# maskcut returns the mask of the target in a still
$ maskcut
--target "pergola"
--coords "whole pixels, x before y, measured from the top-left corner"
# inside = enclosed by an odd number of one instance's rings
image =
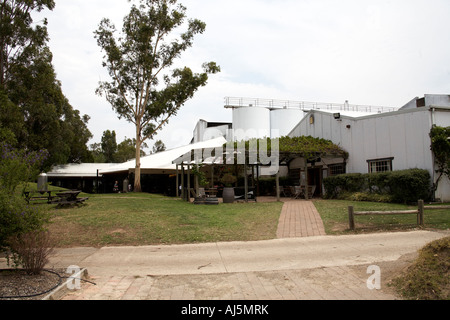
[[[300,158],[306,159],[304,162],[306,175],[308,163],[312,163],[322,161],[327,158],[342,158],[344,162],[348,158],[348,154],[338,146],[327,140],[310,137],[300,137],[294,138],[282,137],[273,155],[271,149],[271,143],[268,143],[269,149],[267,152],[272,154],[267,158],[262,159],[260,153],[250,147],[249,141],[227,144],[220,148],[213,148],[193,149],[173,161],[176,165],[177,177],[177,196],[180,196],[178,188],[179,184],[179,174],[181,170],[182,199],[189,200],[191,191],[190,178],[192,168],[196,165],[243,165],[244,171],[244,178],[245,202],[248,202],[248,167],[257,168],[257,170],[262,166],[276,168],[271,175],[275,175],[276,179],[276,193],[277,201],[280,201],[279,167],[288,165],[293,159]],[[184,178],[187,171],[187,190],[188,194],[185,193],[184,183]],[[306,192],[306,198],[308,198],[308,192]]]
[[[207,148],[203,149],[194,149],[173,161],[176,165],[177,177],[177,197],[180,196],[178,188],[180,182],[179,179],[180,171],[181,173],[181,187],[183,185],[181,197],[186,200],[188,200],[190,195],[185,193],[185,189],[184,187],[185,183],[184,178],[187,172],[187,193],[191,192],[190,178],[193,166],[204,165],[214,166],[215,165],[228,166],[243,165],[244,171],[244,198],[247,203],[248,201],[248,192],[249,188],[248,183],[248,174],[247,176],[248,167],[257,168],[264,166],[268,166],[268,164],[264,164],[259,161],[253,161],[252,163],[248,162],[252,155],[258,160],[258,155],[249,151],[242,152],[238,151],[229,152],[216,148]],[[243,160],[242,162],[238,161],[239,159]],[[212,176],[210,180],[214,180]],[[213,170],[211,170],[211,171],[213,175]]]

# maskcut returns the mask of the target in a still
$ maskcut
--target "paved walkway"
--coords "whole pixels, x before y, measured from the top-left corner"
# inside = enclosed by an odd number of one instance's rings
[[[414,231],[406,232],[335,236],[321,236],[249,242],[232,242],[169,246],[85,248],[60,250],[56,258],[52,262],[54,266],[65,266],[73,264],[87,268],[90,280],[97,284],[83,283],[82,290],[74,291],[64,296],[63,300],[331,300],[394,300],[398,298],[387,284],[392,270],[397,272],[405,267],[415,259],[417,251],[429,242],[447,236],[449,232]],[[382,286],[380,290],[370,290],[367,285],[370,274],[366,273],[370,265],[380,266]]]
[[[413,261],[418,250],[431,241],[447,236],[448,232],[421,231],[335,236],[326,236],[321,219],[312,202],[299,200],[287,200],[283,207],[276,239],[265,241],[212,243],[189,245],[132,247],[80,248],[58,249],[50,264],[54,267],[66,268],[71,265],[77,265],[88,270],[89,280],[95,283],[82,282],[81,289],[70,292],[64,296],[64,300],[308,300],[389,300],[398,299],[388,285],[390,270],[399,270]],[[367,286],[368,266],[375,264],[381,268],[382,286],[380,290],[370,290]]]
[[[312,201],[283,199],[284,203],[277,231],[277,239],[270,241],[244,242],[173,246],[156,246],[137,248],[103,248],[98,251],[88,252],[79,264],[86,267],[96,285],[85,283],[82,290],[67,294],[63,299],[72,300],[264,300],[392,300],[398,298],[387,285],[389,270],[403,267],[413,260],[398,260],[402,256],[415,253],[422,245],[444,235],[438,233],[424,232],[326,237],[322,220]],[[367,286],[367,267],[375,263],[381,267],[384,277],[382,290],[370,290]]]
[[[326,235],[322,220],[312,201],[298,200],[284,200],[283,208],[280,217],[277,232],[277,238],[294,238],[298,237],[321,236]]]
[[[368,276],[364,274],[368,267],[357,268],[350,266],[339,266],[335,267],[325,267],[306,270],[293,270],[258,272],[250,272],[228,273],[201,275],[176,275],[158,276],[146,275],[142,276],[132,275],[123,276],[119,275],[112,275],[108,277],[98,277],[94,276],[89,280],[96,281],[96,285],[88,283],[82,285],[84,290],[75,291],[64,296],[62,300],[394,300],[398,298],[385,287],[383,291],[379,290],[368,290],[366,283]]]

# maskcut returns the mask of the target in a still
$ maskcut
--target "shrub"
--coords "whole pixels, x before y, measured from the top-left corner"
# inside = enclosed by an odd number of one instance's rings
[[[407,170],[369,174],[345,174],[324,178],[325,197],[332,198],[366,201],[394,202],[403,203],[415,202],[420,199],[428,200],[430,196],[431,176],[427,170],[419,169],[411,169]]]
[[[326,191],[327,198],[336,198],[340,193],[345,192],[354,192],[363,191],[365,188],[365,182],[364,175],[359,173],[354,173],[350,174],[345,174],[329,177],[324,180],[324,187]]]
[[[394,202],[393,198],[391,195],[387,194],[381,194],[366,192],[345,192],[341,194],[340,194],[338,198],[342,200],[359,201],[381,202],[386,203]]]
[[[392,284],[395,288],[404,298],[414,300],[450,300],[450,237],[446,237],[429,243],[419,251],[419,256],[413,264],[403,273],[392,281]]]
[[[9,196],[0,192],[0,250],[5,250],[8,245],[7,240],[11,237],[33,231],[34,230],[43,230],[44,226],[49,222],[50,216],[48,212],[41,207],[28,205],[22,197],[18,195],[13,195]]]
[[[415,202],[420,199],[428,200],[430,196],[431,176],[427,170],[415,169],[409,169],[411,170],[395,171],[388,175],[388,183],[391,194],[395,202],[402,202],[404,203]]]
[[[12,148],[7,143],[0,143],[0,192],[12,195],[17,192],[19,187],[25,188],[27,182],[34,181],[39,173],[39,169],[48,156],[47,151],[43,150],[36,152],[29,152]]]
[[[237,178],[233,175],[229,173],[227,173],[219,180],[227,187],[231,187],[237,180]]]
[[[7,240],[11,237],[35,230],[41,231],[44,226],[49,220],[49,214],[42,208],[29,206],[22,195],[27,182],[32,181],[37,177],[40,167],[48,154],[44,151],[34,152],[28,152],[21,150],[14,149],[4,143],[0,143],[0,242],[0,250],[5,250],[7,246]]]
[[[14,267],[22,266],[27,273],[34,275],[40,274],[49,260],[49,255],[54,251],[54,247],[48,232],[44,231],[33,231],[25,233],[18,234],[10,238],[8,242],[10,250],[8,261],[13,260]]]

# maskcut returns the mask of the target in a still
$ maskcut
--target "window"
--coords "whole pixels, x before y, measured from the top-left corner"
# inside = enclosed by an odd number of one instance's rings
[[[345,168],[345,164],[332,164],[334,165],[329,165],[329,172],[330,176],[333,176],[341,174],[345,174],[346,172]]]
[[[385,172],[392,171],[392,162],[394,158],[384,158],[386,159],[382,159],[368,160],[369,173]]]

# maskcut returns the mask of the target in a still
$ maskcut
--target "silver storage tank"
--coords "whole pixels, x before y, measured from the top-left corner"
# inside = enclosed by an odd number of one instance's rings
[[[42,173],[38,176],[37,187],[38,192],[39,192],[43,193],[48,191],[48,176],[44,173]]]
[[[271,136],[270,127],[270,110],[266,108],[258,107],[250,107],[242,107],[233,109],[233,122],[234,140],[237,141],[246,140],[254,138],[265,138]]]
[[[300,122],[303,118],[305,113],[299,109],[275,109],[270,112],[271,126],[272,134],[271,138],[278,138],[283,136],[287,136]]]

